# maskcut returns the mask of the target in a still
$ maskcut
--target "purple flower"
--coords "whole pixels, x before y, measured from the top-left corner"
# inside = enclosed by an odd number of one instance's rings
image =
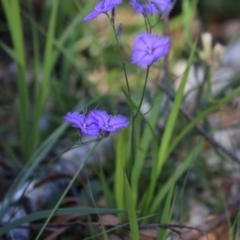
[[[154,62],[158,60],[161,57],[167,54],[169,49],[170,41],[170,37],[166,36],[165,37],[161,37],[157,35],[153,35],[149,33],[141,33],[136,39],[133,45],[133,49],[131,59],[132,64],[136,64],[141,67],[144,67],[149,66]]]
[[[77,113],[79,112],[67,113],[64,117],[65,121],[71,123],[73,127],[78,128],[81,133],[85,135],[96,136],[100,136],[100,134],[105,132],[105,133],[109,134],[111,132],[117,132],[122,128],[126,128],[129,126],[129,122],[127,118],[119,114],[114,116],[108,114],[104,111],[98,110],[94,110],[89,113],[87,117],[83,114]]]
[[[172,1],[170,0],[131,0],[130,3],[133,8],[137,13],[141,13],[146,16],[147,15],[152,15],[155,13],[161,14],[165,12],[166,13],[168,14],[172,7]]]
[[[126,128],[129,126],[129,122],[127,118],[119,114],[114,116],[108,114],[104,111],[98,110],[94,110],[90,112],[89,117],[90,117],[96,120],[97,123],[99,128],[104,131],[109,132],[117,132],[122,128]]]
[[[65,116],[64,117],[65,121],[73,124],[72,126],[79,129],[82,134],[93,136],[98,136],[100,132],[100,129],[95,121],[96,120],[88,116],[87,118],[84,114],[81,114],[77,112],[70,113],[70,112]]]
[[[107,12],[112,10],[115,6],[122,3],[122,0],[104,0],[97,3],[97,4],[93,10],[85,17],[83,19],[84,22],[89,21],[90,21],[95,18],[100,14],[103,13],[107,13]]]

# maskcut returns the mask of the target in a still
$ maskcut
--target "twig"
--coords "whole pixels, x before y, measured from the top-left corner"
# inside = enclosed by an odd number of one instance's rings
[[[235,162],[239,164],[240,164],[240,159],[234,154],[215,140],[212,136],[208,134],[204,128],[199,124],[196,124],[195,128],[199,133],[203,135],[203,137],[207,140],[214,146],[217,148]],[[168,54],[164,56],[163,65],[164,72],[163,79],[160,86],[163,90],[170,100],[174,101],[175,97],[174,93],[170,90],[169,81],[169,76],[168,78],[169,73],[168,58]],[[168,16],[165,14],[163,17],[163,27],[164,33],[165,35],[169,35],[169,31]],[[182,106],[180,108],[181,113],[185,116],[185,117],[188,121],[192,121],[193,119],[192,115]]]
[[[230,206],[228,210],[227,211],[227,215],[225,212],[221,214],[206,222],[200,226],[198,226],[198,229],[200,229],[204,232],[206,232],[208,233],[219,226],[225,223],[227,223],[229,217],[230,219],[232,218],[239,214],[240,203],[239,201],[235,204]],[[184,239],[195,239],[199,237],[201,237],[200,236],[199,232],[193,232],[192,230],[184,232],[181,234]],[[176,239],[175,237],[174,240]]]
[[[139,230],[144,229],[161,228],[168,229],[175,233],[179,235],[181,239],[191,239],[199,237],[200,235],[204,235],[208,240],[209,238],[207,235],[208,232],[223,224],[227,222],[227,217],[232,218],[236,216],[238,214],[240,206],[240,202],[238,200],[238,202],[230,206],[228,210],[228,214],[225,213],[225,212],[204,223],[203,225],[195,227],[187,226],[188,225],[170,224],[151,224],[141,225],[139,226]],[[68,222],[55,223],[53,222],[48,224],[47,230],[52,231],[56,230],[56,228],[67,226],[71,226],[80,225],[88,227],[90,223],[77,220],[76,221]],[[91,224],[95,226],[100,226],[104,225],[106,227],[113,228],[117,227],[122,228],[129,229],[128,223],[122,224],[106,224],[98,222],[92,222]],[[31,223],[27,226],[19,226],[15,228],[25,228],[38,229],[42,227],[42,224],[36,223]],[[180,232],[182,231],[176,230],[178,229],[186,229],[189,231]],[[0,227],[4,225],[5,224],[0,224]],[[77,215],[76,218],[78,218]]]
[[[176,233],[183,239],[182,234],[183,233],[175,229],[183,229],[194,230],[200,233],[205,236],[208,240],[211,240],[208,237],[206,232],[201,229],[197,227],[191,227],[186,225],[172,224],[149,224],[145,225],[139,226],[139,229],[146,229],[157,228],[161,228],[168,229]]]
[[[196,124],[195,127],[198,132],[207,140],[214,146],[220,150],[220,151],[226,155],[235,162],[239,164],[240,164],[240,159],[234,154],[218,142],[209,134],[207,132],[200,124]],[[171,101],[174,101],[175,97],[175,96],[169,89],[166,85],[162,85],[160,86],[167,96]],[[190,122],[194,119],[193,118],[189,112],[182,106],[181,105],[180,110],[181,112],[186,119]]]

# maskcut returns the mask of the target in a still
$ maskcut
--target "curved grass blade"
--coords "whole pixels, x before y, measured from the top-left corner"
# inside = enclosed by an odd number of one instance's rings
[[[131,239],[135,240],[139,240],[140,239],[139,234],[137,218],[134,204],[134,200],[133,199],[131,190],[129,184],[126,174],[125,175],[124,183],[125,193],[125,197],[128,214],[130,226],[130,231]]]
[[[192,48],[190,56],[188,62],[187,68],[185,72],[179,88],[177,92],[175,100],[167,122],[165,130],[162,138],[161,143],[159,150],[158,156],[155,160],[153,166],[151,176],[150,185],[147,204],[146,207],[147,209],[152,199],[154,199],[153,195],[155,187],[156,187],[157,180],[161,173],[163,165],[167,159],[167,154],[168,150],[175,126],[177,119],[179,111],[182,101],[183,98],[185,85],[187,81],[189,72],[194,58],[194,55],[196,47],[196,43],[195,43]]]
[[[65,209],[57,209],[53,216],[69,215],[74,214],[84,215],[95,214],[121,214],[126,213],[126,210],[109,209],[103,208],[95,209],[97,208],[69,208]],[[51,214],[52,210],[51,208],[50,210],[40,211],[42,212],[33,213],[9,223],[4,226],[0,228],[0,236],[8,232],[12,229],[27,223],[29,223],[33,221],[40,220],[46,218]]]
[[[154,198],[154,200],[148,212],[150,214],[152,214],[156,212],[160,204],[168,192],[172,185],[173,179],[175,183],[184,173],[189,167],[189,166],[191,163],[198,155],[201,151],[205,143],[205,141],[203,141],[194,149],[190,153],[186,159],[182,162],[180,166],[179,165],[175,173],[176,174],[173,174],[161,188],[161,192],[160,190],[157,195]]]

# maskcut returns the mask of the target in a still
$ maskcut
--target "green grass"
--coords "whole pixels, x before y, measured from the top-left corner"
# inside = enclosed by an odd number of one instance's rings
[[[60,204],[86,164],[95,147],[86,153],[86,157],[55,205],[52,209],[30,214],[5,224],[0,230],[0,237],[17,226],[37,220],[42,221],[42,227],[35,239],[40,239],[53,216],[77,213],[88,217],[91,234],[93,239],[102,234],[106,240],[109,232],[114,231],[121,236],[139,239],[139,224],[162,223],[170,223],[177,219],[181,224],[182,218],[189,210],[189,203],[197,186],[202,187],[204,193],[212,194],[211,202],[200,196],[196,199],[206,206],[211,206],[213,211],[228,211],[227,200],[219,194],[211,176],[214,173],[220,182],[222,175],[240,171],[235,165],[227,173],[223,163],[232,161],[193,128],[200,122],[210,135],[215,130],[208,122],[209,115],[226,107],[229,102],[240,94],[239,74],[231,78],[227,87],[216,96],[211,96],[211,88],[214,84],[209,73],[214,72],[214,67],[198,58],[201,48],[200,38],[195,41],[191,33],[191,24],[197,12],[197,1],[182,0],[182,12],[168,21],[172,36],[172,44],[168,60],[168,81],[169,89],[175,96],[173,103],[169,100],[160,85],[163,76],[167,72],[165,59],[146,69],[140,69],[129,62],[133,38],[151,24],[159,22],[151,31],[162,35],[166,27],[156,16],[150,19],[145,18],[145,27],[141,15],[135,16],[129,9],[129,4],[125,3],[117,8],[115,25],[111,26],[107,17],[103,15],[92,22],[83,23],[82,18],[93,8],[95,1],[76,1],[64,2],[53,0],[40,11],[38,18],[33,15],[34,4],[30,1],[2,0],[3,11],[7,22],[2,24],[11,38],[11,43],[0,39],[0,46],[16,65],[14,101],[10,103],[12,114],[10,118],[15,125],[10,126],[4,121],[0,129],[3,134],[0,150],[7,161],[8,168],[20,171],[1,200],[0,217],[9,210],[15,193],[31,179],[36,179],[41,172],[64,153],[72,148],[71,144],[65,149],[58,149],[62,142],[66,141],[74,142],[73,129],[70,131],[67,124],[63,122],[63,117],[67,112],[74,111],[82,112],[88,105],[88,110],[99,108],[115,114],[120,112],[128,116],[131,126],[110,137],[114,146],[111,159],[104,159],[104,163],[99,162],[93,167],[100,194],[105,204],[104,208],[99,207],[98,195],[93,194],[90,187],[86,188],[92,198],[93,208],[77,208],[61,209]],[[205,80],[196,103],[191,122],[182,117],[180,108],[186,97],[184,90],[189,78],[190,69],[194,65],[199,65],[205,72]],[[122,223],[112,229],[107,229],[101,221],[102,233],[94,232],[94,215],[115,214]],[[175,78],[172,73],[174,64],[187,57],[187,66],[177,90],[173,91]],[[233,222],[229,219],[230,238],[234,240],[239,221],[239,214]],[[208,163],[208,148],[221,163],[210,167]],[[160,240],[166,238],[168,231],[162,228],[156,237]],[[121,18],[123,26],[121,37],[116,36]],[[181,32],[182,39],[175,39],[175,32]],[[51,154],[56,154],[48,163],[44,162]],[[145,102],[149,104],[146,111],[141,109]],[[47,121],[46,127],[40,127],[43,120]],[[124,13],[124,19],[119,15]],[[198,179],[190,178],[196,175]],[[33,77],[29,78],[31,71]]]

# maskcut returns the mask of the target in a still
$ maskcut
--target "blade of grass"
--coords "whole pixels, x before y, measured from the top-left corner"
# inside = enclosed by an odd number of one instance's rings
[[[188,61],[187,68],[185,72],[182,80],[178,90],[176,96],[171,112],[168,118],[167,124],[163,135],[159,151],[159,154],[156,165],[156,173],[155,177],[157,178],[160,174],[162,167],[166,160],[166,153],[170,143],[175,126],[179,112],[179,109],[181,105],[184,93],[184,89],[187,81],[190,69],[191,66],[194,58],[195,49],[196,47],[196,42],[192,48],[190,56]]]
[[[77,27],[77,26],[82,19],[82,16],[86,15],[89,10],[94,6],[94,0],[91,0],[86,3],[88,4],[85,4],[83,10],[82,8],[80,14],[77,15],[71,22],[67,28],[66,28],[57,41],[59,45],[59,46],[63,46],[63,45],[67,39],[71,36],[73,30],[74,31]],[[53,55],[53,59],[52,59],[54,63],[55,63],[59,55],[59,51],[55,51]]]
[[[57,48],[52,50],[54,51],[52,62],[52,68],[53,68],[61,52],[67,60],[73,65],[82,77],[82,78],[87,80],[88,78],[85,72],[82,67],[76,59],[76,56],[72,56],[72,55],[69,49],[71,49],[74,47],[69,48],[68,46],[64,47],[64,42],[71,37],[73,33],[72,32],[81,19],[81,15],[77,15],[70,25],[66,28],[65,32],[58,38],[60,39],[54,39],[54,46]],[[46,32],[33,17],[26,12],[24,12],[24,17],[33,25],[34,29],[38,30],[39,33],[45,37],[46,36]],[[84,81],[84,84],[89,85],[89,87],[93,88],[97,87],[95,85],[88,81]],[[66,84],[66,79],[63,78],[63,80]],[[63,86],[64,88],[65,90],[65,86]],[[70,44],[69,41],[68,44]],[[35,89],[38,90],[38,89],[39,88]]]
[[[172,208],[173,204],[172,201],[173,197],[174,189],[176,182],[176,180],[174,176],[170,184],[171,185],[167,195],[167,197],[164,205],[162,214],[160,223],[166,223],[170,222],[172,213]],[[158,240],[166,239],[165,238],[166,232],[166,229],[162,228],[160,228],[158,234]],[[173,175],[175,176],[175,174]]]
[[[59,3],[59,1],[57,0],[53,0],[52,4],[53,4],[50,16],[49,25],[47,33],[46,43],[43,61],[43,80],[41,86],[37,84],[34,86],[38,88],[35,92],[37,94],[35,100],[34,124],[33,131],[33,149],[35,149],[39,145],[40,135],[39,123],[44,107],[45,104],[47,100],[47,94],[49,89],[50,81],[51,74],[53,66],[53,53],[54,37],[57,20],[57,11]]]
[[[191,24],[194,17],[196,13],[196,9],[198,1],[194,0],[195,1],[182,1],[182,7],[183,15],[182,13],[183,19],[183,27],[185,35],[186,41],[187,39],[188,44],[191,44],[193,41],[192,42]]]
[[[66,129],[68,125],[64,123],[59,126],[59,128],[54,131],[41,145],[22,170],[18,175],[17,177],[9,189],[7,193],[1,206],[0,216],[3,216],[5,212],[10,204],[16,191],[22,187],[27,180],[34,172],[37,168],[42,160],[48,153],[56,143],[59,138],[64,132]],[[67,148],[65,151],[69,150]]]
[[[186,127],[177,135],[175,139],[173,139],[172,143],[169,148],[168,151],[167,156],[171,155],[170,154],[180,141],[193,129],[195,125],[203,119],[205,118],[211,113],[215,111],[220,107],[235,97],[240,94],[240,87],[238,87],[226,96],[219,100],[211,106],[205,110],[201,111],[192,121],[188,123]]]
[[[125,197],[128,214],[130,226],[130,231],[131,239],[135,240],[139,240],[140,239],[139,234],[137,218],[135,209],[134,202],[131,190],[129,184],[126,174],[125,173],[124,185],[125,193]]]
[[[149,210],[148,209],[148,214],[152,214],[156,212],[161,202],[164,198],[171,187],[171,185],[174,179],[175,182],[179,180],[179,179],[184,173],[188,168],[190,166],[191,162],[193,162],[202,150],[203,147],[205,143],[203,140],[195,149],[192,150],[186,159],[182,162],[180,166],[177,167],[175,174],[172,175],[167,181],[160,189],[160,192],[159,190],[156,196],[155,194],[154,200]]]
[[[35,26],[33,21],[29,21],[31,26],[32,39],[33,51],[33,57],[34,87],[34,96],[33,94],[34,100],[34,110],[37,113],[40,99],[39,98],[39,91],[41,88],[42,80],[39,73],[41,72],[41,60],[40,53],[39,49],[40,49],[38,32],[36,27]],[[38,145],[39,140],[40,136],[39,119],[37,115],[37,114],[33,114],[34,118],[33,123],[32,139],[32,143],[31,148],[33,153],[35,152]],[[29,12],[33,12],[33,1],[29,0],[28,1]],[[23,15],[24,17],[24,12]]]
[[[116,155],[116,164],[115,171],[114,188],[116,203],[116,207],[120,209],[121,209],[125,207],[124,198],[124,178],[123,169],[125,169],[126,162],[127,156],[128,135],[128,131],[127,129],[123,129],[121,132],[121,134],[118,138],[117,140]]]
[[[85,165],[87,161],[98,145],[100,143],[95,143],[90,151],[85,158],[80,166],[77,170],[73,177],[64,191],[62,195],[55,206],[52,210],[47,219],[43,225],[43,226],[39,232],[35,239],[36,240],[40,239],[41,236],[47,225],[51,219],[52,218],[59,207],[62,201],[79,175]]]
[[[139,185],[138,184],[141,173],[143,169],[143,165],[146,158],[149,147],[152,140],[156,142],[153,130],[155,126],[160,112],[159,103],[160,101],[161,103],[162,93],[158,92],[160,93],[157,93],[153,102],[153,106],[150,113],[151,113],[150,117],[145,120],[149,123],[148,124],[144,129],[140,142],[139,147],[137,147],[136,151],[136,155],[133,167],[131,171],[131,176],[132,176],[131,180],[131,184],[132,192],[135,204],[137,203],[138,197],[138,189]]]
[[[7,1],[2,1],[2,4],[9,28],[13,44],[14,50],[16,54],[18,61],[17,61],[19,65],[20,65],[22,69],[25,69],[26,65],[25,59],[24,48],[23,39],[23,35],[22,22],[20,13],[19,2],[18,0],[11,0]]]
[[[34,171],[36,170],[40,163],[49,152],[55,145],[66,129],[67,129],[68,125],[67,123],[62,123],[47,139],[43,142],[31,157],[29,161],[18,175],[17,177],[11,186],[6,195],[1,207],[0,216],[4,216],[2,215],[7,211],[8,207],[12,200],[13,196],[17,190],[21,188],[30,176],[33,175]],[[76,106],[73,111],[78,111],[83,108],[82,101],[80,100]],[[68,147],[67,149],[60,154],[60,155],[64,152],[68,150]],[[58,157],[60,156],[55,156]]]
[[[54,215],[54,216],[58,216],[76,214],[84,215],[95,214],[115,214],[126,213],[126,210],[109,209],[105,208],[97,208],[99,209],[93,208],[67,208],[63,209],[57,209]],[[20,218],[14,221],[7,224],[0,228],[0,236],[1,236],[9,232],[10,230],[22,225],[28,223],[46,218],[51,214],[52,210],[52,209],[48,210],[47,210],[30,214],[26,216]]]
[[[18,58],[15,51],[8,46],[3,42],[0,40],[0,45],[9,56],[17,63],[18,63]]]
[[[110,186],[108,180],[109,182],[109,179],[107,175],[106,177],[103,171],[103,167],[102,164],[99,164],[99,168],[98,166],[99,171],[97,173],[101,182],[101,185],[104,197],[106,198],[107,206],[111,207],[111,208],[115,206],[115,202],[114,197],[112,193],[112,190]]]
[[[43,80],[42,87],[39,98],[40,99],[39,108],[42,109],[46,101],[47,90],[49,86],[50,76],[52,69],[53,64],[52,64],[54,39],[55,30],[57,22],[57,11],[59,3],[59,1],[57,0],[53,0],[53,4],[49,22],[49,26],[47,32],[46,45],[44,54],[43,67]]]
[[[9,167],[13,169],[18,169],[19,171],[22,167],[22,166],[21,162],[20,162],[18,157],[14,151],[13,150],[11,146],[3,141],[0,144],[0,145],[5,153],[11,161],[6,161],[6,163]]]
[[[146,208],[150,208],[149,207],[150,202],[154,199],[153,195],[155,187],[156,187],[157,180],[160,175],[163,166],[166,160],[168,150],[175,126],[182,101],[183,98],[185,85],[187,81],[189,72],[194,58],[194,55],[196,47],[196,42],[192,47],[191,51],[190,56],[188,60],[187,68],[185,72],[182,80],[176,95],[175,101],[174,102],[164,131],[159,150],[158,157],[154,160],[151,176],[150,185],[148,195],[148,199],[147,203]]]
[[[23,35],[22,22],[20,13],[19,2],[18,0],[11,0],[7,1],[2,1],[2,4],[7,21],[9,28],[13,45],[14,53],[10,54],[15,58],[17,65],[17,83],[19,103],[18,111],[18,115],[20,126],[20,140],[21,150],[23,155],[23,159],[26,161],[30,154],[30,146],[31,140],[29,136],[29,96],[27,83],[25,74],[26,72],[26,67]]]
[[[100,225],[102,229],[103,237],[106,240],[108,240],[108,236],[107,235],[105,226],[100,215],[100,213],[97,213],[99,221],[100,221]],[[92,193],[89,181],[88,180],[89,191],[91,199],[91,203],[92,202],[94,207],[95,207],[96,210],[97,208],[97,206]],[[92,230],[91,235],[94,235],[94,230],[92,222],[90,218],[90,216],[88,222],[90,222],[92,226]]]

